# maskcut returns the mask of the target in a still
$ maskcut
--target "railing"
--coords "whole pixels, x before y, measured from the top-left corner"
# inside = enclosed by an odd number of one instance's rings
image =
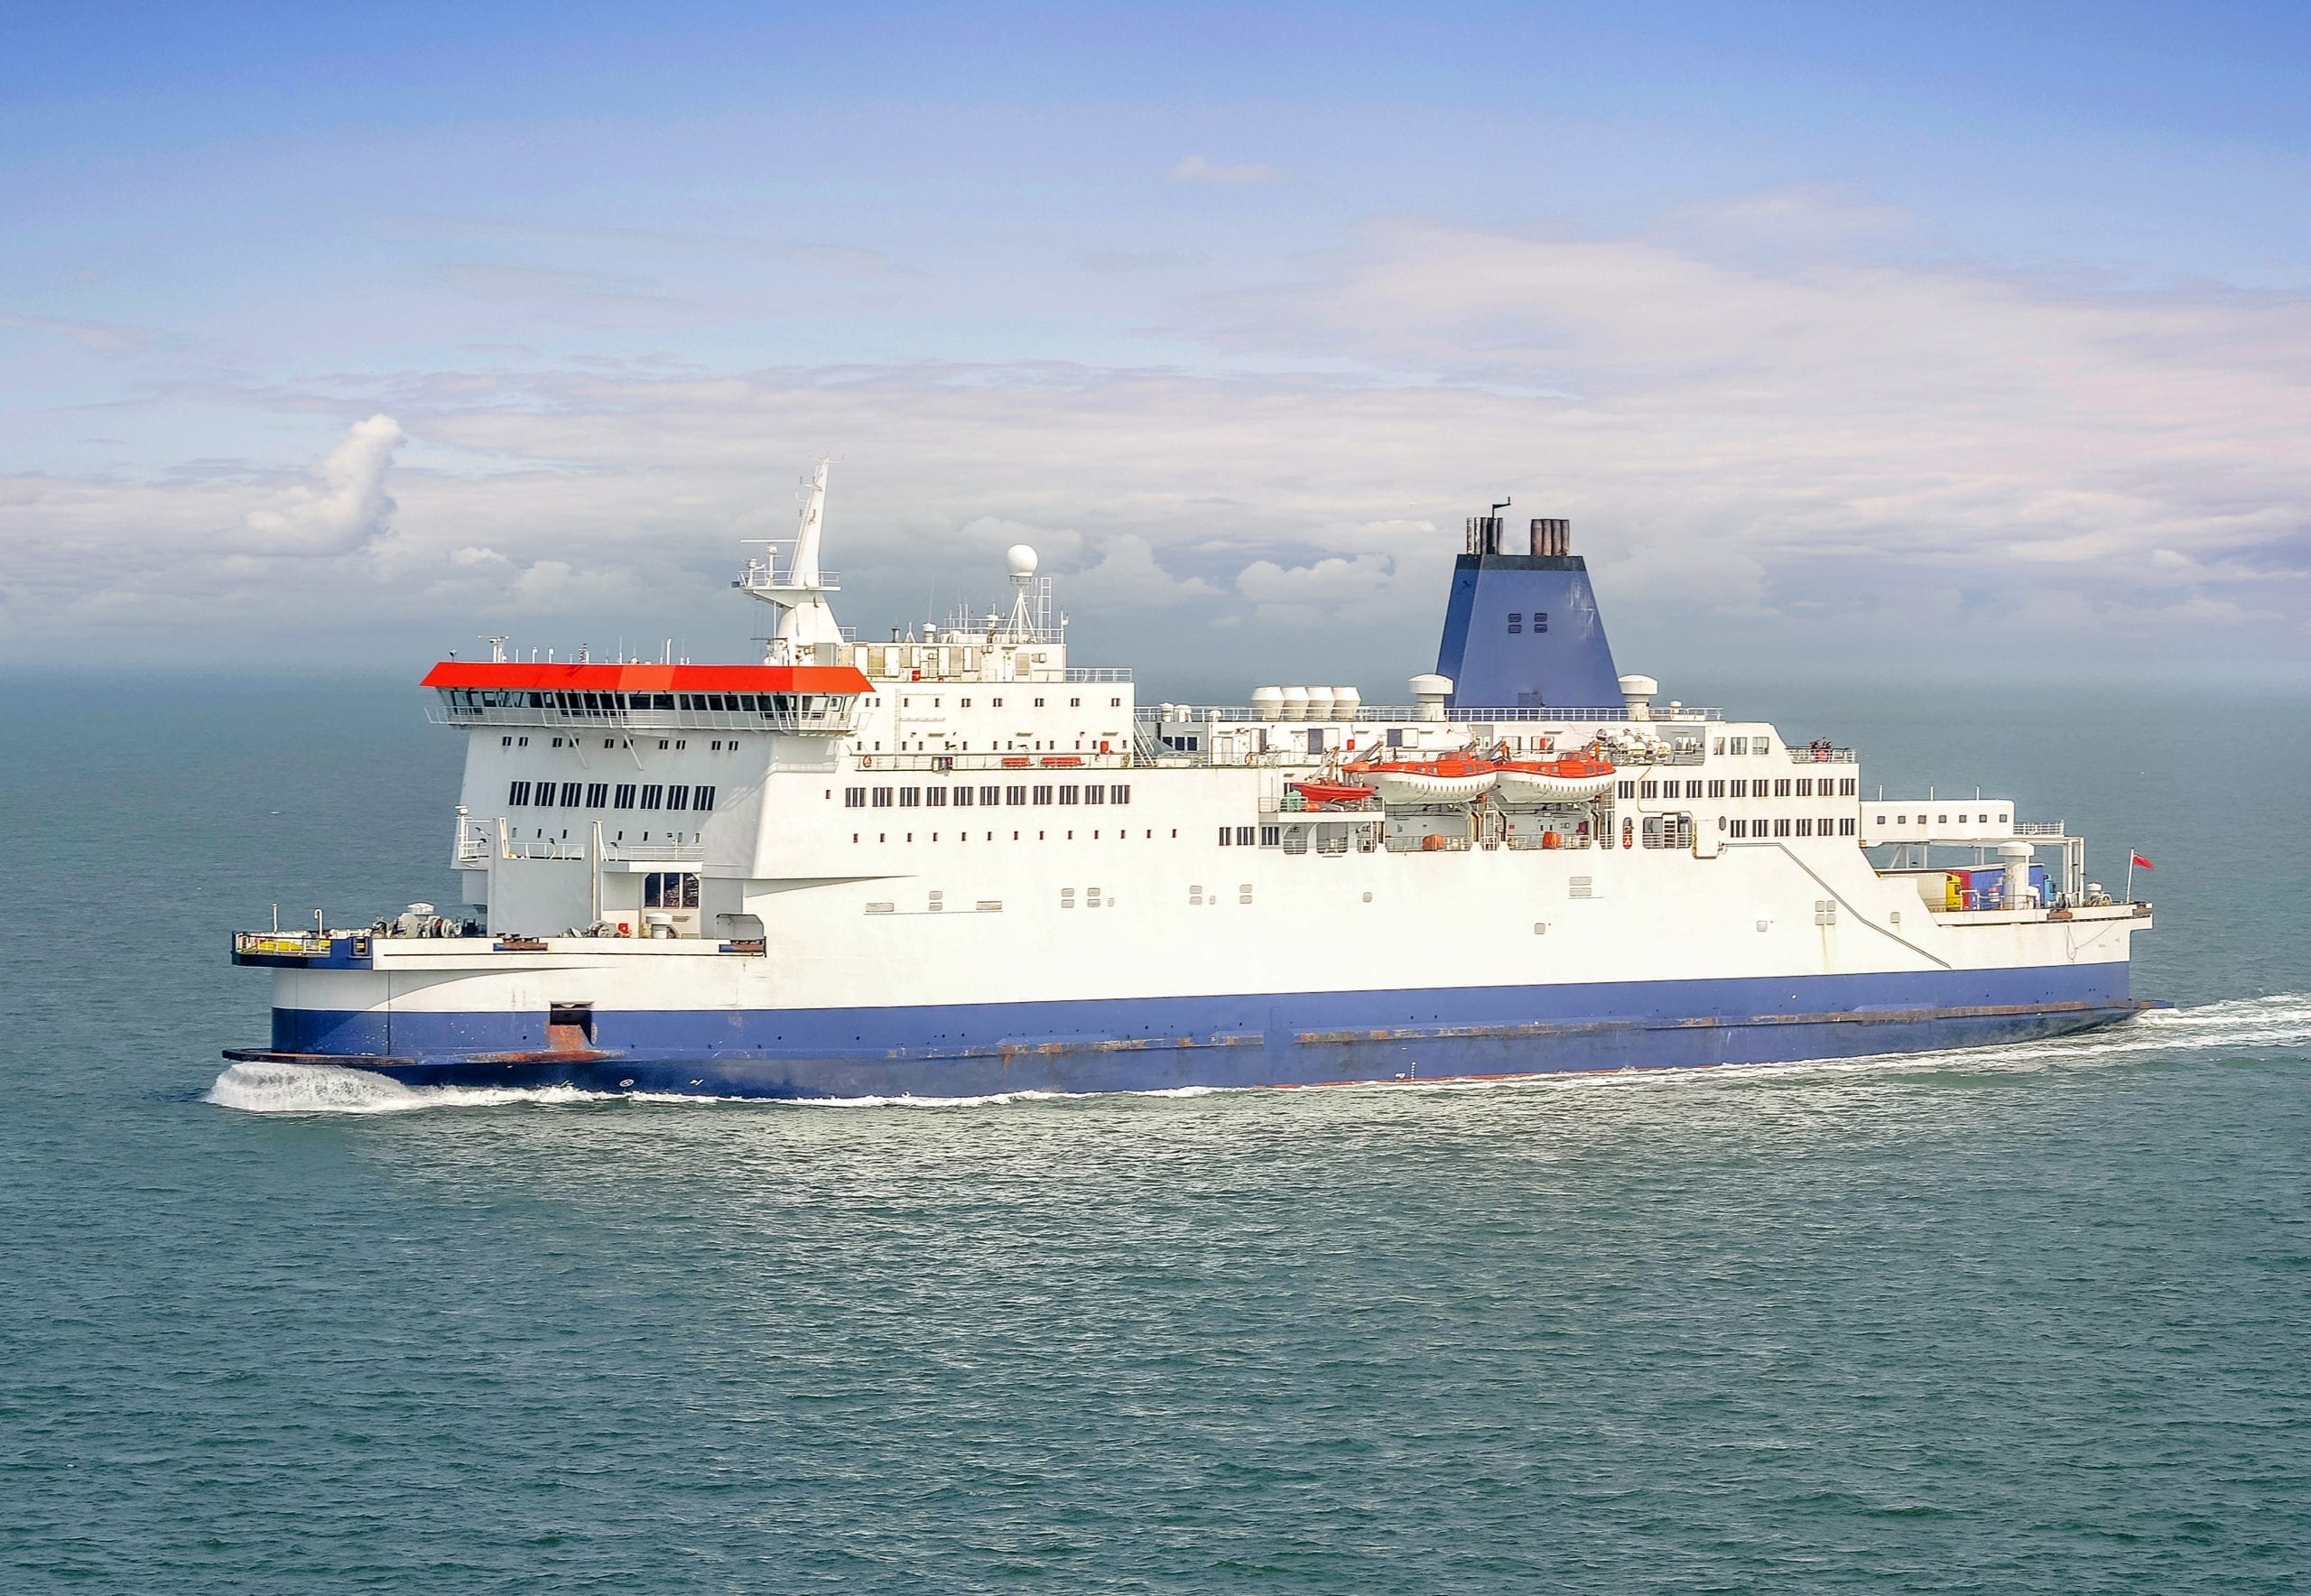
[[[2016,822],[2012,828],[2012,835],[2019,837],[2064,838],[2067,836],[2065,821],[2038,822]]]
[[[1445,723],[1468,724],[1545,722],[1569,726],[1604,723],[1673,725],[1685,722],[1722,720],[1724,711],[1716,708],[1681,707],[1675,710],[1655,710],[1645,719],[1631,717],[1625,706],[1606,709],[1540,706],[1513,706],[1496,708],[1452,708],[1443,713]],[[1350,715],[1291,718],[1281,714],[1275,707],[1174,705],[1165,723],[1199,724],[1222,722],[1371,726],[1377,723],[1412,723],[1432,719],[1420,707],[1360,704]],[[1141,714],[1156,714],[1155,707],[1142,706]]]
[[[1805,746],[1786,745],[1786,751],[1791,763],[1801,765],[1822,763],[1857,764],[1857,755],[1852,747],[1833,747],[1824,743]]]
[[[303,957],[326,957],[331,951],[332,942],[329,933],[316,932],[236,932],[234,942],[236,954]]]
[[[1385,843],[1386,850],[1392,853],[1469,851],[1472,847],[1471,840],[1466,837],[1456,837],[1437,833],[1388,837]]]
[[[733,587],[750,593],[777,591],[809,592],[821,590],[836,591],[840,589],[840,572],[821,569],[817,583],[796,585],[790,578],[778,578],[766,565],[750,564],[740,578],[732,581]]]
[[[1064,670],[1063,680],[1069,682],[1129,682],[1134,679],[1131,668],[1115,667],[1069,667]]]
[[[1107,770],[1129,768],[1135,762],[1131,755],[1118,749],[1105,754],[1022,755],[996,752],[939,754],[869,754],[861,756],[861,766],[868,775],[886,771],[941,773],[954,772],[1007,772],[1017,779],[1034,775],[1039,779],[1064,778],[1071,770]],[[1063,760],[1064,764],[1046,764],[1046,760]]]
[[[623,728],[631,730],[756,730],[807,735],[845,735],[856,728],[859,700],[849,695],[828,695],[827,706],[808,710],[732,710],[643,709],[565,709],[561,707],[428,705],[427,720],[435,725],[469,726]]]

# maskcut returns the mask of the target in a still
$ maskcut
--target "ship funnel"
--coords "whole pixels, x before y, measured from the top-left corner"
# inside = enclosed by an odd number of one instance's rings
[[[1564,518],[1533,518],[1530,523],[1530,554],[1534,557],[1564,557],[1570,554],[1570,521]]]

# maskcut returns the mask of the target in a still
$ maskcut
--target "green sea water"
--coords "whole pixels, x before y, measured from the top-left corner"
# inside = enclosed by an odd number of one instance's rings
[[[2139,944],[2136,991],[2178,1006],[2123,1028],[2054,1044],[1915,1059],[1466,1089],[1427,1087],[840,1108],[408,1093],[358,1076],[315,1084],[227,1073],[216,1050],[265,1037],[266,982],[225,963],[227,932],[323,905],[339,923],[457,893],[446,866],[457,738],[425,726],[407,687],[14,681],[0,692],[0,1589],[115,1591],[989,1590],[2279,1591],[2311,1582],[2311,887],[2300,831],[2311,784],[2311,701],[2051,689],[1745,689],[1732,701],[1863,748],[1865,791],[1988,788],[2090,832],[2092,874],[2116,886],[2130,847],[2154,858],[2158,928]]]

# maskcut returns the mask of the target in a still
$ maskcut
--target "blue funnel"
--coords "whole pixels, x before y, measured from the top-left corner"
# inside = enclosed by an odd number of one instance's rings
[[[1456,710],[1537,706],[1618,710],[1622,701],[1616,667],[1582,558],[1567,554],[1527,555],[1464,552],[1456,561],[1436,671],[1455,683],[1451,701]]]

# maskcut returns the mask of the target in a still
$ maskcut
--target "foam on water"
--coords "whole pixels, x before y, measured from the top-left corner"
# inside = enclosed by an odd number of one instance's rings
[[[2146,1012],[2132,1021],[2072,1036],[2012,1045],[1694,1069],[1341,1083],[1321,1090],[1439,1092],[1661,1087],[1736,1079],[1748,1081],[1831,1074],[1949,1070],[2007,1072],[2092,1068],[2154,1054],[2243,1053],[2311,1047],[2311,994],[2291,993]],[[528,1089],[414,1088],[369,1072],[330,1066],[235,1062],[219,1074],[203,1100],[247,1112],[273,1114],[376,1114],[441,1109],[633,1103],[692,1105],[742,1103],[778,1108],[959,1109],[1109,1097],[1191,1099],[1239,1089],[1193,1086],[1125,1093],[1072,1093],[1031,1090],[961,1097],[890,1096],[776,1100],[640,1091],[592,1091],[564,1086]]]

